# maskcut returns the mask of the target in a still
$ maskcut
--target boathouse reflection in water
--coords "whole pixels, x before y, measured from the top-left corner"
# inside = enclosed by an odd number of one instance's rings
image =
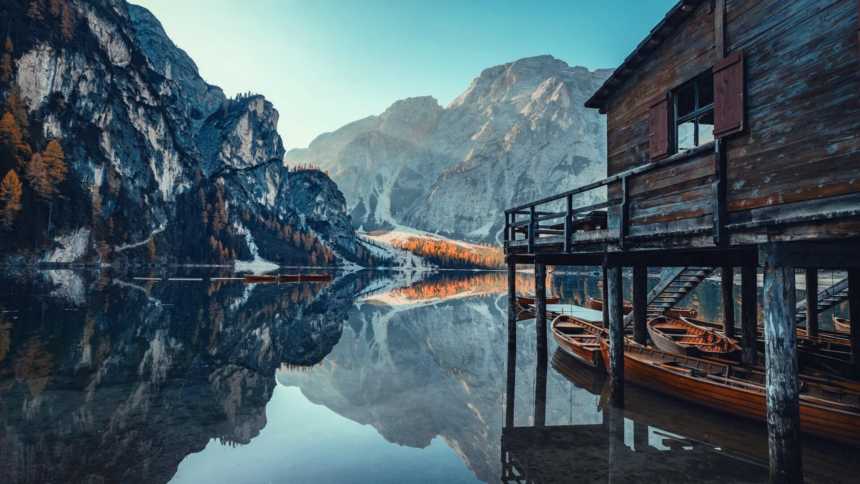
[[[546,325],[536,324],[533,421],[515,422],[515,406],[532,403],[519,401],[514,397],[516,393],[517,321],[509,322],[505,421],[501,443],[502,482],[604,482],[608,481],[649,482],[762,482],[768,481],[768,442],[766,428],[763,424],[712,411],[630,384],[626,384],[624,409],[610,405],[608,381],[604,374],[584,365],[557,348],[552,355],[550,368]],[[805,436],[803,444],[804,476],[807,482],[849,482],[858,474],[857,449]],[[570,392],[588,392],[598,400],[597,409],[571,403],[569,423],[546,425],[548,371],[555,371],[564,376],[573,387]],[[550,398],[551,403],[558,403],[558,398]]]

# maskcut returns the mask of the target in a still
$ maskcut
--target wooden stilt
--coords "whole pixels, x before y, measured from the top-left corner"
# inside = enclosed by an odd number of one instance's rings
[[[795,324],[796,301],[794,268],[775,265],[768,262],[764,270],[764,314],[768,440],[769,448],[770,481],[784,483],[802,482],[798,371]]]
[[[623,332],[624,328],[623,313],[622,269],[618,267],[609,267],[607,271],[608,287],[608,296],[609,318],[609,352],[610,366],[609,370],[610,378],[610,401],[617,406],[623,406],[623,383],[624,379],[623,348]]]
[[[860,269],[849,269],[848,273],[849,291],[849,309],[850,331],[849,337],[852,351],[852,360],[854,367],[855,375],[860,376]]]
[[[758,311],[757,294],[757,268],[752,265],[746,265],[742,267],[742,319],[743,347],[742,360],[745,365],[755,365],[757,357],[757,342],[758,338],[757,329],[757,315]]]
[[[633,269],[632,287],[634,340],[641,344],[645,344],[647,337],[646,321],[647,315],[647,267],[642,265],[635,265]]]
[[[547,379],[548,369],[548,346],[546,338],[538,338],[537,351],[537,359],[535,383],[535,395],[534,422],[535,426],[545,426],[546,422]]]
[[[535,264],[535,293],[536,319],[535,323],[537,347],[537,374],[535,392],[535,402],[534,417],[536,426],[543,426],[545,422],[546,398],[546,378],[548,358],[548,342],[546,318],[546,266],[542,264]]]
[[[538,333],[538,340],[542,337],[546,340],[546,266],[543,264],[535,264],[534,270],[535,274],[535,309],[537,325],[536,326]]]
[[[607,266],[605,262],[601,268],[602,278],[602,298],[604,302],[602,309],[602,317],[604,329],[609,327],[608,292],[608,285]]]
[[[816,268],[807,268],[805,272],[806,300],[806,326],[808,335],[813,337],[818,335],[818,303],[817,299],[818,287],[818,273]]]
[[[514,427],[515,385],[516,363],[516,338],[517,324],[516,285],[516,264],[512,262],[508,262],[508,337],[507,360],[506,406],[505,423],[505,427]]]
[[[634,450],[637,452],[641,452],[646,451],[649,444],[649,438],[648,425],[634,421],[633,426],[633,436]]]
[[[723,324],[725,335],[733,339],[735,331],[735,319],[734,296],[733,290],[734,288],[734,271],[732,266],[725,266],[721,268],[721,285],[723,316]]]

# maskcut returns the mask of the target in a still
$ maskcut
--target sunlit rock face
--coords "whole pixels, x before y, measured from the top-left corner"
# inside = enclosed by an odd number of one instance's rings
[[[261,258],[282,263],[307,263],[311,252],[333,264],[357,260],[355,240],[341,193],[324,174],[317,172],[290,173],[283,165],[284,147],[277,130],[278,112],[262,95],[250,94],[230,99],[217,87],[203,81],[193,60],[169,39],[157,19],[147,10],[120,0],[66,1],[75,25],[71,39],[64,38],[47,10],[47,20],[39,25],[25,13],[28,2],[18,2],[2,7],[14,29],[14,74],[8,85],[0,83],[0,102],[16,88],[29,115],[34,146],[42,139],[61,139],[70,171],[62,188],[63,204],[55,203],[50,235],[42,213],[29,222],[38,234],[0,243],[5,254],[40,246],[39,253],[49,254],[64,245],[61,239],[84,228],[89,229],[84,250],[55,261],[136,259],[205,262]],[[291,240],[296,231],[313,243]]]
[[[157,283],[63,271],[70,273],[13,279],[0,295],[0,429],[0,473],[6,482],[168,482],[185,456],[203,449],[212,438],[237,445],[250,443],[266,424],[265,408],[273,393],[275,371],[282,366],[306,366],[318,363],[340,339],[343,321],[356,293],[369,282],[366,276],[350,275],[329,285],[251,286],[239,282]],[[83,302],[57,290],[59,281],[78,278]]]
[[[519,60],[484,70],[461,95],[443,109],[433,97],[419,97],[397,101],[379,116],[371,116],[315,138],[308,148],[289,151],[287,161],[318,163],[329,172],[345,193],[355,226],[370,228],[400,224],[477,241],[495,241],[503,222],[499,212],[512,204],[542,197],[605,176],[605,118],[582,105],[612,72],[573,67],[548,55]]]

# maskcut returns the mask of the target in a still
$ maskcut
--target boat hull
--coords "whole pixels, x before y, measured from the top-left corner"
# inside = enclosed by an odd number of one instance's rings
[[[749,389],[737,387],[667,369],[657,365],[644,358],[637,358],[636,353],[643,354],[651,350],[627,343],[624,349],[624,377],[625,381],[638,385],[712,409],[760,421],[766,421],[766,399],[763,385]],[[854,445],[860,444],[860,412],[851,412],[805,401],[801,396],[800,409],[800,423],[802,432]],[[608,344],[601,339],[601,353],[604,363],[608,365]],[[705,365],[714,365],[703,360]]]
[[[603,363],[600,351],[599,338],[602,332],[600,328],[572,316],[561,315],[554,319],[551,325],[552,334],[562,351],[584,364],[594,368],[601,368]],[[575,331],[576,335],[569,334]]]
[[[843,333],[850,333],[850,321],[846,319],[834,316],[832,319],[834,327],[838,332]]]
[[[740,353],[741,349],[737,342],[709,328],[698,325],[686,318],[678,319],[673,319],[661,316],[648,321],[647,329],[652,342],[661,351],[682,355],[724,358],[731,358]]]

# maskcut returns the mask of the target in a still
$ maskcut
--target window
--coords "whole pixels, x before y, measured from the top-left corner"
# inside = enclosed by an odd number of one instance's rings
[[[709,70],[677,88],[673,93],[674,109],[676,152],[685,151],[707,143],[714,140],[714,88],[712,72]]]

